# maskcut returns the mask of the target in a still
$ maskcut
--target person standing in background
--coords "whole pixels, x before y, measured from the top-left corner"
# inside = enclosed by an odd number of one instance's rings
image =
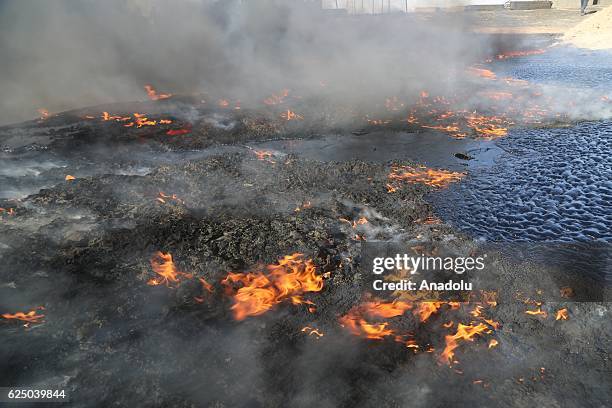
[[[580,15],[583,16],[586,14],[586,8],[588,5],[588,0],[581,0],[581,6]]]

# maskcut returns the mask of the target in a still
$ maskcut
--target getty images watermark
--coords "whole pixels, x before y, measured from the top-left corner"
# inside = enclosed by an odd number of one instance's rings
[[[471,291],[473,284],[462,277],[465,272],[476,271],[482,271],[485,267],[486,254],[478,257],[455,257],[427,256],[423,254],[419,256],[413,256],[406,254],[397,254],[392,257],[376,257],[372,259],[372,274],[379,275],[393,271],[403,273],[399,276],[405,276],[407,272],[411,275],[428,273],[430,275],[453,272],[457,275],[458,280],[449,279],[445,281],[421,279],[417,282],[407,278],[391,281],[376,278],[372,283],[373,290],[379,291]]]

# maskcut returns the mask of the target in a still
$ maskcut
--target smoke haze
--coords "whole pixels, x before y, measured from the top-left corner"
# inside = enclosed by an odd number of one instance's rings
[[[52,112],[109,102],[137,100],[144,97],[143,85],[149,83],[163,91],[188,94],[206,92],[248,102],[284,88],[299,90],[302,97],[323,92],[356,102],[367,102],[373,97],[383,97],[403,92],[410,94],[424,88],[448,91],[453,85],[456,72],[488,50],[488,45],[470,33],[466,13],[452,13],[433,19],[417,14],[380,17],[333,16],[320,10],[320,2],[260,0],[247,1],[227,0],[222,1],[114,0],[99,2],[93,0],[38,2],[0,1],[0,87],[4,95],[0,103],[0,124],[6,124],[37,117],[36,109],[44,107]]]

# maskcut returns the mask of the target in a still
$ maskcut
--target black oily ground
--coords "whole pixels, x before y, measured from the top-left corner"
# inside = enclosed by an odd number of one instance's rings
[[[514,129],[507,138],[498,141],[498,145],[507,152],[496,161],[494,166],[474,172],[463,182],[432,198],[443,218],[473,237],[493,241],[596,241],[612,242],[612,159],[609,154],[612,149],[612,122],[607,121],[581,122],[574,127],[551,129]]]

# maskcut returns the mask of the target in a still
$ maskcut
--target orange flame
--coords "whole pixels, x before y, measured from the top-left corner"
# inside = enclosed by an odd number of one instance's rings
[[[506,136],[508,131],[507,127],[500,126],[501,123],[508,122],[503,119],[498,117],[492,116],[485,116],[473,114],[473,115],[466,117],[467,122],[468,126],[481,135],[490,138],[494,138]]]
[[[424,166],[417,167],[405,166],[392,166],[391,171],[388,177],[390,180],[405,181],[412,183],[422,183],[434,187],[442,188],[447,186],[454,182],[460,181],[465,175],[465,173],[449,171],[450,170],[436,170],[424,167]]]
[[[394,186],[388,183],[386,184],[387,192],[389,193],[393,193],[397,191],[397,187]]]
[[[175,265],[171,254],[158,251],[153,256],[150,261],[151,266],[153,270],[159,277],[152,278],[147,283],[148,285],[155,286],[163,284],[170,288],[172,283],[178,283],[181,276],[188,278],[192,277],[191,275],[178,271]]]
[[[311,259],[303,260],[303,254],[297,253],[283,257],[275,264],[267,265],[267,272],[231,273],[221,282],[232,292],[231,286],[238,283],[242,285],[233,295],[234,304],[231,308],[234,312],[235,320],[242,320],[249,316],[261,315],[269,310],[275,305],[289,298],[293,304],[307,303],[302,299],[302,294],[309,292],[317,292],[322,290],[323,284],[323,277],[316,274],[316,269]]]
[[[475,67],[468,67],[468,72],[473,75],[479,76],[488,79],[496,79],[496,77],[495,73],[487,69]]]
[[[311,336],[315,336],[316,339],[318,339],[324,336],[324,333],[315,328],[309,327],[310,326],[306,326],[300,330],[302,331],[300,332],[304,332]]]
[[[149,120],[146,116],[145,114],[135,113],[133,115],[135,119],[134,124],[139,128],[143,126],[154,126],[158,123],[154,120]]]
[[[45,315],[37,314],[37,310],[44,310],[44,307],[41,306],[37,308],[30,311],[26,313],[20,312],[13,314],[8,313],[0,315],[5,319],[14,319],[24,321],[30,323],[41,323]]]
[[[289,90],[287,89],[282,89],[279,94],[273,94],[269,97],[264,99],[263,102],[267,105],[276,105],[281,104],[284,102],[284,98],[286,98],[289,94]]]
[[[170,98],[173,94],[166,94],[162,93],[158,94],[156,90],[150,85],[145,85],[144,87],[146,91],[149,98],[150,99],[154,101]]]
[[[567,320],[569,319],[568,310],[565,308],[564,308],[557,311],[556,314],[555,320]]]
[[[312,203],[309,201],[305,201],[302,205],[295,208],[294,212],[299,212],[304,209],[307,209],[312,207]]]
[[[272,163],[275,163],[274,159],[273,161],[272,159],[274,155],[271,151],[259,150],[253,150],[253,153],[257,156],[258,160],[265,161]]]
[[[186,203],[175,194],[169,195],[168,195],[163,192],[160,191],[155,199],[159,202],[165,204],[166,202],[171,200],[176,202],[180,204],[184,204]]]
[[[15,210],[12,208],[5,209],[0,207],[0,215],[3,215],[3,213],[6,213],[6,215],[12,216],[16,214]]]
[[[542,49],[535,49],[537,50],[515,51],[511,51],[499,54],[495,57],[499,60],[523,56],[537,55],[542,54],[546,51]]]
[[[399,316],[405,313],[405,311],[412,308],[412,304],[403,301],[385,302],[376,300],[362,303],[351,308],[348,313],[339,319],[340,324],[348,329],[354,335],[365,338],[379,340],[395,333],[392,329],[387,328],[389,322],[371,323],[365,318],[389,318]]]
[[[131,119],[131,117],[130,116],[124,117],[117,115],[111,115],[107,112],[105,110],[102,114],[102,120],[105,121],[120,121],[118,122],[127,121]]]
[[[454,125],[449,125],[445,126],[439,125],[421,125],[421,127],[436,130],[452,133],[454,132],[458,132],[460,130],[458,126]]]
[[[212,285],[205,280],[204,278],[200,277],[198,279],[200,282],[204,290],[209,293],[213,293],[214,289]],[[195,299],[194,300],[199,303],[203,303],[204,301],[204,296],[197,296],[193,298]]]
[[[424,322],[428,320],[430,316],[438,311],[442,305],[442,302],[420,302],[416,314],[418,314],[420,322]]]
[[[182,128],[184,129],[171,129],[166,132],[167,135],[171,136],[175,136],[182,135],[190,133],[190,130],[188,129]],[[160,122],[161,124],[161,121]]]
[[[70,175],[66,175],[65,178],[66,181],[71,181],[77,179],[74,176]]]
[[[47,109],[41,108],[39,109],[37,109],[37,110],[40,115],[40,120],[46,120],[49,116],[49,112]]]
[[[295,120],[303,120],[303,116],[291,111],[292,110],[287,110],[287,111],[282,113],[281,116],[282,118],[288,120],[286,121]]]
[[[545,318],[547,317],[547,313],[546,312],[541,310],[541,306],[538,305],[538,306],[537,310],[529,310],[525,311],[526,314],[531,315],[540,315],[544,317]]]
[[[446,362],[450,365],[453,360],[454,355],[454,351],[459,345],[459,340],[473,341],[473,337],[489,330],[485,324],[481,323],[475,326],[471,325],[466,325],[459,323],[457,327],[457,332],[453,335],[449,335],[445,336],[446,346],[440,356],[440,361]]]

